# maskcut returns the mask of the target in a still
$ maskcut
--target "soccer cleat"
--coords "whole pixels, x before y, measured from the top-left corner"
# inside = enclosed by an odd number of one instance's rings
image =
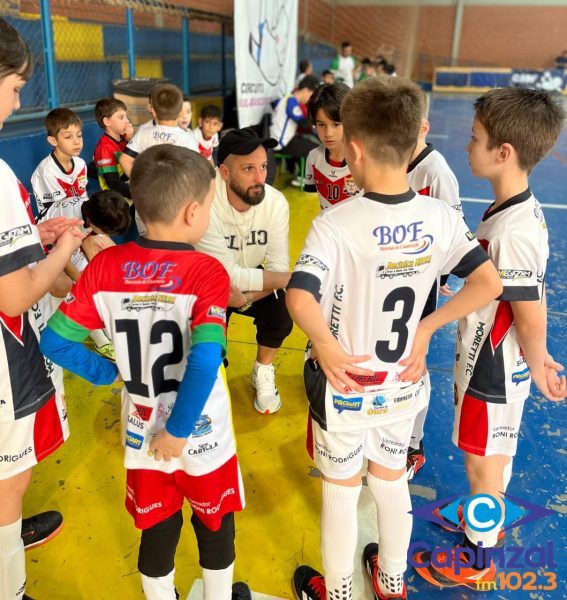
[[[364,549],[363,554],[363,561],[367,572],[370,578],[373,588],[375,600],[386,600],[390,598],[397,598],[405,600],[407,599],[407,591],[405,583],[403,585],[402,592],[403,593],[391,596],[385,596],[380,590],[377,582],[379,569],[378,564],[378,545],[375,543],[368,543]]]
[[[277,412],[281,407],[281,400],[275,384],[275,373],[273,365],[264,365],[256,363],[253,369],[251,378],[252,384],[256,391],[256,396],[254,402],[254,406],[259,413],[266,414],[271,414]]]
[[[235,582],[232,586],[232,600],[252,600],[251,592],[248,585],[243,582]]]
[[[297,600],[326,600],[326,587],[324,577],[316,570],[306,565],[301,565],[295,569],[292,581],[293,586]]]
[[[462,505],[459,505],[457,509],[457,515],[459,520],[459,524],[456,524],[449,520],[439,512],[448,505],[444,505],[436,508],[431,512],[440,520],[445,524],[438,524],[441,528],[449,532],[456,533],[464,533],[466,525],[464,517],[464,510]],[[498,534],[497,543],[495,544],[495,548],[499,548],[505,545],[506,535],[504,530],[501,529]]]
[[[477,569],[470,567],[463,566],[461,561],[459,573],[455,570],[456,554],[463,549],[458,547],[451,549],[450,556],[445,553],[439,553],[436,558],[436,562],[441,566],[434,565],[431,560],[431,552],[420,552],[414,555],[413,559],[416,572],[424,579],[434,586],[441,588],[463,586],[475,591],[481,591],[491,589],[491,583],[495,581],[496,571],[495,563],[491,561],[490,566],[484,569]]]
[[[114,362],[116,361],[114,345],[111,342],[102,346],[98,346],[94,345],[94,350],[100,355],[105,358]]]
[[[63,523],[63,517],[61,513],[57,511],[47,511],[28,518],[22,519],[22,525],[21,536],[26,550],[42,545],[57,535],[61,530]]]
[[[410,448],[408,449],[406,462],[407,478],[409,482],[415,477],[425,464],[426,460],[424,453],[423,442],[421,441],[418,449]]]

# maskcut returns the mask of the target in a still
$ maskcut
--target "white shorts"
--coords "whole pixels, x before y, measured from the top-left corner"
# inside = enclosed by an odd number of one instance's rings
[[[0,480],[11,478],[29,469],[54,452],[69,437],[69,428],[66,410],[64,393],[56,392],[39,410],[28,416],[14,421],[0,422]]]
[[[316,466],[322,474],[329,478],[336,479],[348,479],[361,472],[364,458],[392,470],[405,469],[407,453],[415,418],[382,425],[367,429],[347,432],[328,432],[323,429],[309,416],[307,436],[307,449]]]
[[[483,456],[498,455],[515,456],[516,452],[520,425],[525,401],[514,402],[509,404],[489,403],[473,397],[455,386],[454,390],[455,398],[455,415],[452,442],[461,449],[472,454]]]

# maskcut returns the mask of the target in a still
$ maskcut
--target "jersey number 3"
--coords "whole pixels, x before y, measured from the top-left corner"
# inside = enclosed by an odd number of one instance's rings
[[[412,315],[415,303],[415,293],[413,289],[409,287],[400,287],[391,291],[386,297],[382,308],[383,312],[395,312],[398,302],[402,302],[402,311],[401,315],[393,320],[392,325],[392,332],[397,334],[397,343],[394,348],[390,348],[390,340],[377,340],[375,350],[377,357],[382,361],[386,363],[396,363],[405,352],[409,334],[407,324]]]

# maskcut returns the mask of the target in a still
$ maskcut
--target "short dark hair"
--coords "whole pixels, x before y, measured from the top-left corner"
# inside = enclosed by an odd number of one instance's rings
[[[200,119],[217,119],[222,122],[223,117],[223,113],[221,109],[217,105],[209,104],[202,107],[200,114]]]
[[[309,67],[310,65],[310,61],[306,58],[302,59],[301,59],[299,63],[299,69],[300,73],[304,73]]]
[[[194,201],[202,202],[210,189],[210,183],[215,177],[215,171],[210,162],[198,153],[184,147],[168,144],[163,144],[150,147],[139,154],[134,162],[130,179],[130,188],[135,207],[143,221],[169,224],[173,222],[181,209],[189,202]]]
[[[302,78],[297,87],[298,90],[304,89],[306,88],[310,90],[315,91],[320,84],[319,80],[316,76],[312,75],[307,75]]]
[[[105,129],[103,119],[111,117],[116,112],[120,110],[127,111],[127,106],[123,101],[112,97],[106,97],[108,98],[103,98],[98,101],[95,106],[95,118],[99,126],[103,129]]]
[[[183,97],[183,103],[186,102],[187,102],[191,103],[191,99],[188,95],[184,94]]]
[[[150,96],[151,105],[155,112],[158,120],[172,121],[177,119],[182,108],[183,100],[183,95],[180,89],[175,85],[168,83],[154,85],[151,89]]]
[[[343,41],[341,44],[341,48],[345,49],[344,48],[352,46],[350,45],[352,44],[348,41]]]
[[[491,149],[508,142],[516,151],[520,168],[528,172],[551,150],[558,138],[565,123],[566,113],[562,106],[552,98],[546,91],[517,88],[503,88],[491,90],[477,99],[474,105],[476,117],[485,128],[488,134],[488,148]]]
[[[83,125],[82,121],[78,115],[70,109],[66,108],[56,108],[48,113],[44,120],[48,136],[56,137],[59,132],[60,131],[74,125],[82,129]]]
[[[29,48],[25,40],[14,27],[1,17],[0,20],[0,79],[16,74],[26,81],[31,78],[33,70],[33,59]]]
[[[334,74],[329,70],[327,69],[322,72],[322,77],[323,77],[330,74],[330,75]]]
[[[340,122],[340,111],[342,103],[351,88],[346,83],[334,83],[319,86],[312,95],[307,105],[309,118],[315,124],[317,112],[322,109],[329,119],[335,122]]]
[[[81,206],[82,217],[86,226],[94,225],[108,235],[123,235],[129,228],[131,220],[129,204],[121,194],[114,190],[107,189],[93,193]]]
[[[405,78],[380,75],[375,77],[368,78],[359,83],[348,93],[341,107],[341,118],[345,138],[349,140],[353,138],[359,139],[364,145],[370,156],[377,162],[400,167],[408,163],[415,148],[420,130],[423,114],[422,91],[416,84]]]

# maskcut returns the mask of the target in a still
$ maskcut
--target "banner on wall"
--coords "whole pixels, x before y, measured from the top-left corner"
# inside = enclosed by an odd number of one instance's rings
[[[243,127],[259,124],[263,115],[271,110],[271,101],[282,97],[294,88],[297,59],[297,38],[298,0],[235,0],[234,9],[234,33],[238,126]]]

